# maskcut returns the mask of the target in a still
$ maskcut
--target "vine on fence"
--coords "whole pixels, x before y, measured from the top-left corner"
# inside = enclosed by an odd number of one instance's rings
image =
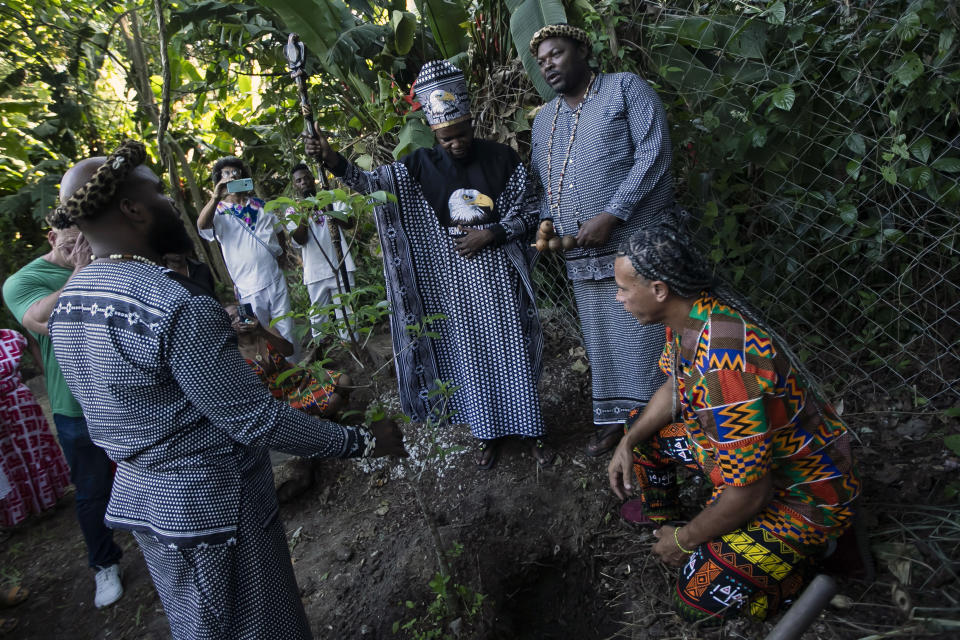
[[[753,296],[801,347],[800,352],[834,392],[915,387],[920,406],[933,399],[941,407],[956,403],[960,396],[952,383],[959,369],[957,306],[960,301],[960,223],[956,214],[960,201],[958,19],[955,6],[934,0],[887,0],[860,6],[834,2],[790,3],[776,2],[677,2],[664,5],[642,2],[604,2],[585,20],[597,35],[596,51],[603,70],[636,70],[656,85],[671,118],[679,199],[693,214],[692,227],[713,260],[746,294]]]

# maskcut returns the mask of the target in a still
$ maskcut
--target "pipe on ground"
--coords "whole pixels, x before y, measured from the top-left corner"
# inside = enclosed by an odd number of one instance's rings
[[[838,590],[836,582],[829,575],[819,574],[814,578],[767,636],[765,640],[797,640],[812,623]]]

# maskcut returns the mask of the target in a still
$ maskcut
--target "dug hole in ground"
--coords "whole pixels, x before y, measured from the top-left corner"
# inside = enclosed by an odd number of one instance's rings
[[[417,424],[404,427],[411,458],[407,462],[303,461],[278,456],[275,471],[294,568],[307,614],[316,638],[763,638],[774,624],[735,619],[716,629],[684,625],[671,610],[675,574],[650,557],[651,534],[619,520],[619,503],[606,484],[607,456],[588,458],[581,452],[591,429],[589,372],[582,350],[568,341],[553,340],[547,351],[541,393],[551,444],[559,453],[553,466],[538,468],[523,442],[507,442],[493,471],[476,470],[477,444],[463,426],[434,431]],[[908,506],[935,502],[957,466],[929,438],[901,438],[870,417],[857,452],[867,493],[872,541],[883,549],[875,582],[840,579],[840,594],[803,636],[806,640],[860,638],[892,632],[901,637],[955,637],[942,627],[922,620],[957,618],[947,610],[918,615],[914,608],[943,608],[960,595],[955,563],[936,566],[899,523],[912,520],[922,526],[931,521]],[[0,611],[20,620],[14,637],[40,640],[69,638],[162,640],[170,637],[167,622],[139,550],[129,533],[119,532],[126,593],[116,605],[97,611],[92,604],[94,586],[70,493],[52,510],[13,530],[0,551],[0,577],[8,584],[21,583],[31,591],[30,599],[15,609]],[[451,570],[447,593],[463,585],[460,612],[445,612],[436,603],[439,583],[436,539],[412,488],[417,483]],[[706,493],[702,482],[685,475],[681,493],[692,514]],[[442,456],[428,455],[433,440],[449,452]],[[363,394],[354,394],[352,407],[364,405]],[[909,595],[911,610],[902,609],[902,594]],[[921,462],[930,473],[911,473]],[[875,403],[895,403],[897,399],[875,398]],[[30,384],[42,396],[42,382]]]

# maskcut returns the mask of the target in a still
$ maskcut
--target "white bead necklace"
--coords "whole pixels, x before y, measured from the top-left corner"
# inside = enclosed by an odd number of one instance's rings
[[[132,254],[111,254],[106,258],[119,261],[126,260],[130,260],[153,266],[159,267],[160,265],[153,261],[140,255]],[[90,260],[97,260],[98,256],[92,255]]]

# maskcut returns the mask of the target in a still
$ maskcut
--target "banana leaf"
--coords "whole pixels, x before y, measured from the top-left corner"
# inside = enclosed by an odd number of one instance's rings
[[[507,5],[511,11],[510,28],[513,41],[526,71],[542,99],[546,101],[552,99],[556,94],[543,77],[539,69],[535,56],[529,52],[529,43],[536,31],[549,24],[566,23],[566,14],[562,3],[558,0],[524,0],[520,3],[516,0],[508,0]]]
[[[435,43],[444,59],[450,59],[459,54],[467,51],[469,40],[466,31],[462,25],[468,21],[469,17],[465,7],[467,3],[454,0],[416,0],[416,5],[420,14],[426,21],[433,35]]]
[[[393,44],[394,51],[400,55],[406,55],[413,46],[416,34],[417,24],[416,16],[413,13],[402,11],[393,10],[390,24],[393,30]]]

